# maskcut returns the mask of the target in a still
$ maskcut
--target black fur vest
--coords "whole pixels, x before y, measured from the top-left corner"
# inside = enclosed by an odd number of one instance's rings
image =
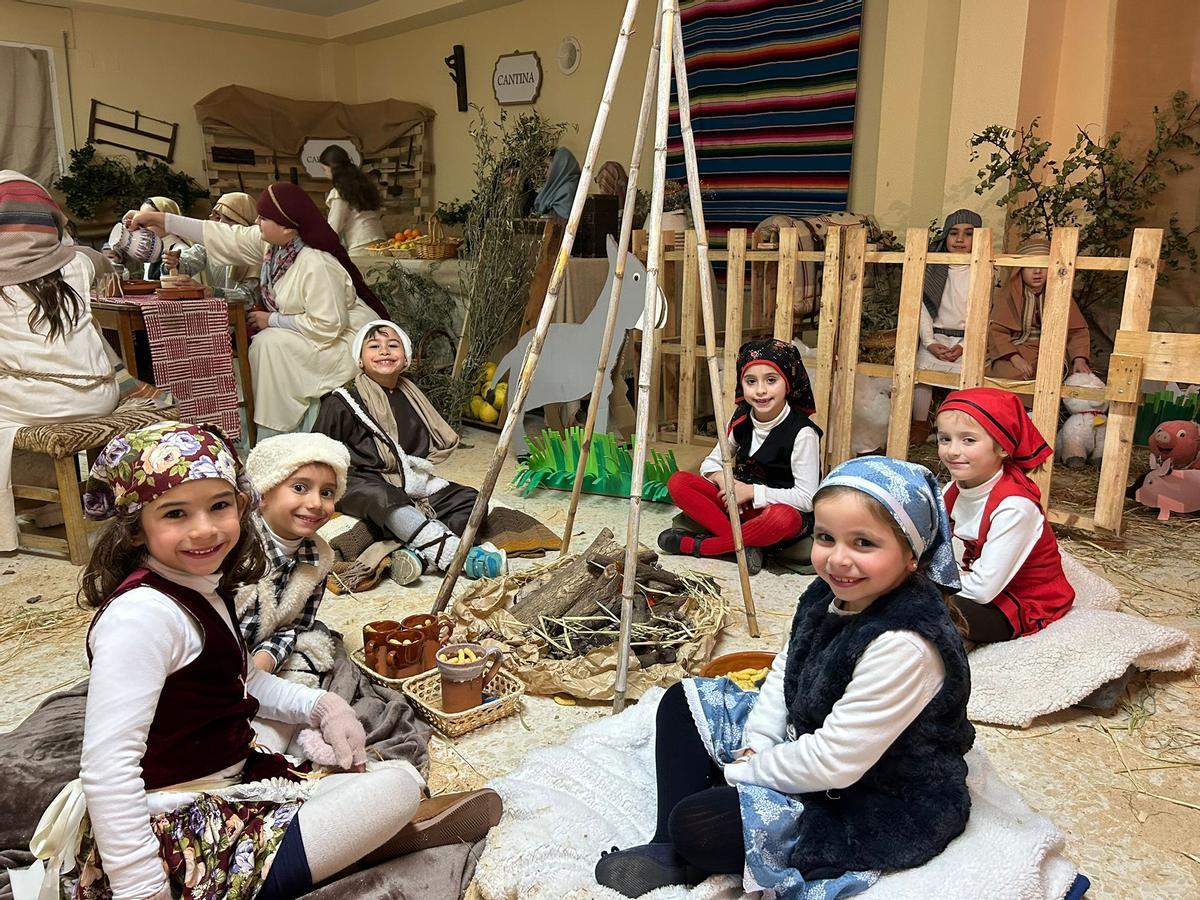
[[[860,657],[870,641],[888,631],[909,630],[926,638],[939,650],[945,667],[944,685],[917,717],[858,782],[848,788],[801,795],[805,808],[800,818],[801,838],[791,862],[801,873],[828,866],[846,871],[903,869],[919,866],[936,856],[965,828],[970,808],[964,756],[974,742],[975,733],[965,714],[971,684],[965,650],[936,586],[914,578],[877,600],[859,615],[841,616],[828,612],[833,595],[825,581],[815,580],[802,596],[792,626],[784,684],[789,724],[799,736],[817,731],[845,690]]]

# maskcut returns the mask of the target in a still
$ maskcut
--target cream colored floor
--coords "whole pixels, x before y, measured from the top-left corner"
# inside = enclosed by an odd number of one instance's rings
[[[1179,677],[1157,677],[1125,708],[1106,717],[1071,711],[1046,719],[1026,731],[980,726],[977,734],[997,767],[1037,811],[1053,819],[1067,835],[1067,853],[1095,884],[1091,896],[1099,898],[1200,898],[1200,777],[1200,686],[1194,673]],[[63,562],[19,555],[0,558],[0,623],[28,622],[31,626],[0,642],[0,732],[11,729],[51,692],[76,682],[87,674],[82,642],[88,615],[72,611],[79,570]],[[435,736],[431,748],[434,761],[431,786],[434,790],[470,788],[515,768],[528,750],[561,742],[575,727],[609,713],[607,705],[567,707],[546,698],[528,697],[521,714],[452,742]],[[696,566],[721,578],[732,608],[716,652],[756,648],[776,650],[806,578],[762,572],[752,580],[762,633],[760,640],[748,637],[733,566],[718,562],[701,562]],[[429,610],[439,582],[426,577],[416,585],[403,589],[389,582],[358,598],[328,596],[321,617],[353,642],[363,622]],[[516,465],[509,459],[493,501],[526,510],[557,531],[563,526],[568,494],[545,490],[523,499],[509,487]],[[578,548],[603,526],[624,536],[628,506],[618,499],[585,497],[576,520]],[[455,454],[445,470],[448,478],[478,484],[490,459],[496,435],[468,429],[465,442],[474,445]],[[1200,560],[1179,561],[1164,552],[1152,571],[1140,574],[1194,595]],[[1161,604],[1139,602],[1142,611],[1200,636],[1198,606],[1164,594]],[[662,504],[643,505],[642,541],[651,545],[674,511]],[[1191,765],[1166,764],[1163,759],[1190,761]],[[1120,573],[1107,573],[1120,585]],[[533,563],[514,560],[514,568]]]

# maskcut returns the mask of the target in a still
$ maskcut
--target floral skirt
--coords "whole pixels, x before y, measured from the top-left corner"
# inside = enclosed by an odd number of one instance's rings
[[[160,845],[160,854],[169,879],[172,896],[186,900],[251,900],[262,888],[285,832],[303,802],[231,801],[208,794],[201,794],[192,802],[178,809],[152,816],[151,825]],[[90,820],[85,820],[85,830],[78,858],[80,875],[70,894],[78,900],[110,900],[112,895],[92,833]]]
[[[797,821],[805,809],[799,798],[756,785],[738,784],[746,861],[742,885],[747,892],[764,891],[764,897],[782,900],[832,900],[861,894],[878,880],[877,872],[852,872],[833,879],[806,882],[799,871],[789,864],[799,840]],[[759,694],[755,691],[744,691],[727,678],[690,678],[682,683],[696,727],[711,758],[720,766],[730,764],[737,750],[743,747],[743,728]]]

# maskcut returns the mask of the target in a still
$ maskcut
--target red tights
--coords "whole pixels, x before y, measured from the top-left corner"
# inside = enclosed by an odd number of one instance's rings
[[[719,488],[705,477],[689,472],[675,472],[668,480],[668,489],[674,503],[712,536],[700,540],[699,553],[703,556],[720,556],[734,552],[733,536],[725,504],[721,498]],[[741,510],[743,544],[749,547],[769,547],[803,535],[808,527],[801,512],[794,507],[784,504],[771,504],[762,509],[750,508]],[[681,552],[689,554],[694,552],[694,538],[684,538],[681,544]]]

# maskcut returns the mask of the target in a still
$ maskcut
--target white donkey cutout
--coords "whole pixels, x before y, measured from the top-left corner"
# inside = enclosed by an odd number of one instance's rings
[[[608,276],[595,304],[586,319],[579,323],[554,323],[550,325],[524,406],[525,411],[553,403],[567,403],[590,396],[595,376],[595,363],[598,359],[615,271],[616,246],[610,235],[607,242]],[[634,255],[628,253],[619,300],[619,311],[614,335],[604,369],[610,374],[620,352],[626,332],[632,329],[641,329],[645,297],[646,269]],[[514,381],[518,376],[533,336],[532,331],[522,336],[515,347],[496,365],[493,387],[509,372]],[[606,432],[609,407],[613,385],[611,377],[605,379],[598,403],[595,432]],[[512,445],[515,455],[528,453],[523,420],[517,422]],[[666,304],[664,295],[659,289],[654,314],[655,328],[661,327],[665,320]]]

